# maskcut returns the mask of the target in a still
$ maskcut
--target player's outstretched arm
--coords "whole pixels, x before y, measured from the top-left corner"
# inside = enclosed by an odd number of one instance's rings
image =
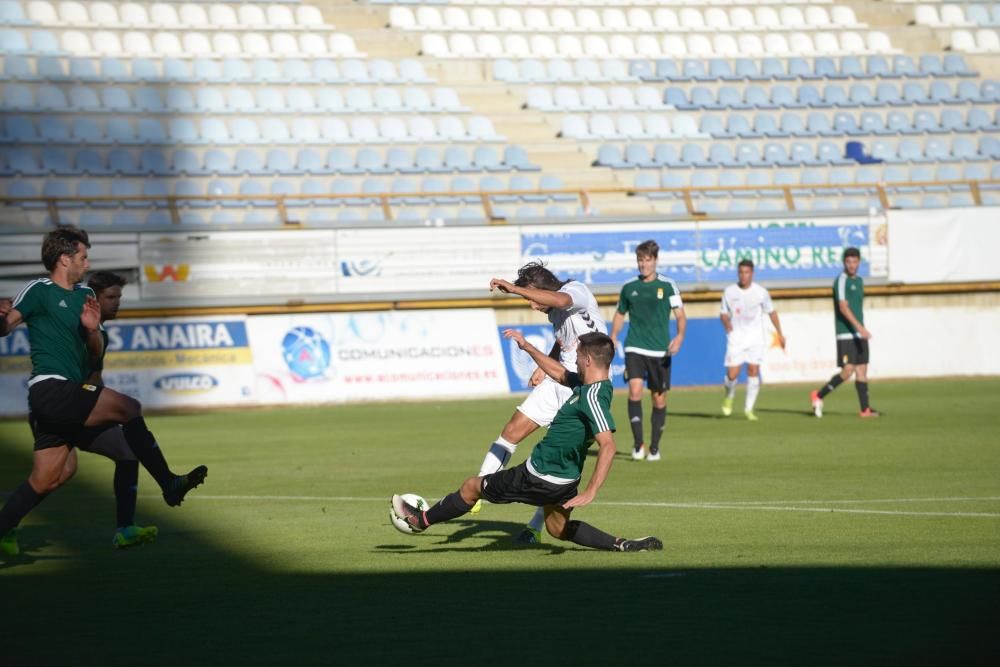
[[[569,308],[573,303],[572,298],[568,293],[528,287],[519,287],[503,279],[493,278],[490,282],[490,290],[498,289],[502,292],[516,295],[544,306],[562,308]]]
[[[23,320],[21,313],[17,310],[13,308],[13,303],[11,299],[4,298],[0,300],[0,337],[4,337],[16,328]]]
[[[605,431],[594,436],[599,448],[597,460],[594,471],[585,490],[565,503],[563,507],[567,509],[584,506],[594,500],[599,490],[607,478],[616,452],[616,445],[612,431]]]
[[[568,372],[564,366],[558,361],[542,352],[526,341],[522,333],[515,329],[506,329],[503,333],[504,337],[515,341],[519,348],[529,354],[542,371],[561,384],[568,385]]]

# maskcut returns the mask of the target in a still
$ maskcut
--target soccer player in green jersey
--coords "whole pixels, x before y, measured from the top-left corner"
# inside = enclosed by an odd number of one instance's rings
[[[0,548],[6,555],[16,555],[18,548],[10,534],[28,513],[49,494],[70,479],[77,469],[76,448],[90,443],[104,429],[120,427],[131,451],[159,484],[168,505],[179,506],[188,491],[201,484],[208,470],[202,465],[185,475],[176,475],[171,472],[155,439],[146,426],[139,401],[108,388],[88,382],[88,375],[104,353],[104,340],[100,330],[100,308],[92,290],[79,283],[89,267],[89,238],[86,232],[69,225],[50,231],[43,240],[41,256],[49,277],[29,282],[9,305],[0,303],[0,336],[4,336],[23,322],[28,325],[31,350],[32,373],[28,381],[28,404],[35,421],[35,440],[32,471],[27,480],[17,487],[0,510]]]
[[[860,407],[860,417],[865,418],[879,417],[880,413],[869,406],[867,367],[869,360],[869,341],[872,335],[864,325],[863,303],[864,295],[863,279],[857,274],[862,259],[859,248],[849,247],[843,253],[844,270],[834,282],[833,293],[837,350],[837,364],[842,370],[833,376],[828,383],[818,390],[811,393],[810,398],[815,416],[823,417],[823,399],[853,374]]]
[[[408,524],[412,532],[421,532],[431,525],[456,518],[468,512],[481,497],[494,504],[519,502],[544,508],[546,530],[554,537],[590,548],[613,551],[662,550],[662,542],[653,536],[630,540],[612,536],[587,523],[569,519],[573,509],[591,503],[608,476],[616,450],[613,434],[615,427],[610,408],[613,391],[608,369],[614,354],[614,344],[606,334],[594,332],[581,335],[578,340],[575,373],[567,370],[563,364],[530,345],[519,331],[509,328],[503,335],[514,340],[553,380],[572,388],[572,395],[561,406],[543,439],[536,445],[528,459],[517,466],[486,475],[468,478],[457,491],[448,495],[426,511],[420,511],[395,494],[391,500],[391,512]],[[599,447],[595,469],[584,491],[579,493],[578,487],[588,449],[596,441]]]
[[[629,391],[628,412],[633,438],[633,460],[659,461],[661,457],[659,443],[665,427],[667,412],[667,393],[670,388],[672,357],[679,352],[686,333],[686,318],[679,290],[675,282],[657,274],[658,244],[649,239],[636,247],[636,257],[639,277],[625,284],[621,290],[617,309],[612,322],[611,336],[616,342],[628,314],[630,325],[624,345],[626,366],[625,373]],[[651,437],[647,456],[643,433],[642,398],[644,380],[650,391],[652,400]],[[677,320],[677,335],[671,340],[668,323],[672,312]]]

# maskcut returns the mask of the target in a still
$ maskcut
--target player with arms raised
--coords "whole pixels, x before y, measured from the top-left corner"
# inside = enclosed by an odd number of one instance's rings
[[[533,309],[546,314],[553,328],[556,341],[548,356],[557,360],[568,370],[575,370],[578,338],[589,333],[607,333],[607,328],[595,298],[587,286],[578,281],[559,279],[540,262],[530,262],[519,269],[517,279],[512,283],[496,277],[490,281],[490,289],[519,296],[529,301]],[[572,393],[571,389],[559,384],[538,367],[530,379],[532,391],[516,410],[486,454],[479,473],[480,477],[496,472],[505,466],[521,441],[541,426],[549,426],[559,409]],[[520,542],[538,542],[545,517],[540,508],[516,539]],[[478,500],[472,512],[479,512],[481,504]]]

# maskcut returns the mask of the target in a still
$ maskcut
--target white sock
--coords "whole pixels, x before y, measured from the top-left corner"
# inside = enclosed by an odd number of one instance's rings
[[[724,386],[726,390],[726,397],[729,399],[733,399],[735,396],[738,379],[729,380],[728,374],[724,379]]]
[[[535,513],[531,519],[528,523],[528,526],[532,529],[540,532],[544,524],[544,511],[542,507],[538,507]]]
[[[484,459],[478,476],[482,476],[494,473],[504,468],[517,447],[517,443],[512,443],[500,436],[491,445]]]
[[[747,382],[747,392],[745,406],[745,412],[752,412],[760,389],[760,376],[755,377],[748,377]]]

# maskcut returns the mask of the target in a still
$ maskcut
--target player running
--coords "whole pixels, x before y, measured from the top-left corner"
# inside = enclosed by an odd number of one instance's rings
[[[456,518],[468,512],[481,497],[498,504],[518,502],[537,506],[543,510],[546,529],[553,537],[591,548],[610,551],[633,551],[662,550],[663,544],[656,536],[631,540],[613,536],[583,522],[569,519],[573,509],[591,503],[608,476],[616,451],[613,434],[615,426],[610,407],[613,391],[608,371],[614,355],[614,343],[604,333],[590,333],[579,336],[575,349],[573,370],[527,343],[520,331],[509,329],[503,333],[532,357],[547,376],[568,389],[570,395],[557,412],[545,437],[536,445],[528,459],[517,466],[490,474],[468,478],[457,491],[448,495],[426,511],[420,511],[395,494],[391,500],[392,511],[417,534],[431,525]],[[595,469],[584,491],[580,493],[578,487],[588,449],[596,441],[599,447]]]
[[[100,308],[91,288],[78,284],[88,269],[89,238],[86,231],[65,225],[46,234],[42,246],[42,261],[50,276],[29,282],[10,305],[0,303],[0,336],[5,336],[23,322],[28,326],[31,349],[32,372],[28,382],[28,403],[35,420],[35,441],[31,475],[16,488],[0,511],[0,551],[9,556],[20,552],[13,531],[24,517],[48,495],[69,480],[77,470],[77,447],[90,445],[102,430],[121,427],[122,434],[133,453],[159,484],[168,505],[178,506],[190,490],[201,484],[207,473],[206,466],[199,466],[186,475],[177,476],[171,472],[153,435],[146,426],[138,400],[87,381],[92,368],[104,353],[104,340],[100,330]]]
[[[744,259],[738,263],[738,282],[724,289],[721,302],[720,319],[727,335],[727,345],[724,362],[726,369],[724,384],[726,393],[722,406],[722,414],[727,417],[732,414],[738,375],[743,364],[747,364],[747,390],[744,407],[744,416],[749,421],[758,421],[754,408],[760,387],[760,368],[765,350],[765,333],[764,314],[768,315],[776,331],[780,346],[785,349],[785,338],[782,333],[779,319],[767,289],[753,282],[754,265],[751,259]]]
[[[630,325],[624,345],[626,366],[625,375],[629,388],[628,411],[633,438],[632,458],[636,460],[659,461],[661,457],[659,445],[667,417],[667,393],[670,388],[672,357],[679,352],[686,333],[686,316],[678,287],[674,281],[657,274],[658,244],[649,239],[636,247],[636,259],[639,277],[622,287],[616,312],[613,319],[611,337],[616,341],[628,314]],[[651,437],[647,456],[643,434],[642,401],[644,379],[650,391],[652,400]],[[672,312],[677,320],[677,335],[671,339],[668,327]]]
[[[498,278],[491,279],[490,288],[527,299],[534,310],[546,313],[555,333],[555,343],[548,356],[557,360],[569,371],[575,370],[578,340],[583,334],[594,333],[606,334],[607,328],[592,292],[580,281],[561,281],[540,262],[531,262],[521,267],[514,283]],[[530,394],[517,408],[497,439],[491,444],[480,469],[479,476],[491,474],[503,469],[521,441],[541,426],[549,426],[562,405],[572,394],[572,390],[555,381],[539,367],[532,375],[529,383],[533,388]],[[540,507],[525,528],[515,539],[520,542],[532,543],[540,540],[544,514]],[[477,500],[472,512],[478,512],[482,504]]]
[[[823,398],[854,374],[860,408],[859,416],[863,418],[879,417],[880,413],[869,406],[867,367],[869,360],[869,341],[873,335],[865,328],[863,311],[864,289],[863,280],[858,274],[862,256],[858,248],[850,247],[844,250],[843,257],[844,270],[834,282],[833,289],[835,324],[837,343],[837,364],[842,370],[833,376],[828,383],[818,390],[811,393],[810,400],[816,417],[823,417]]]

